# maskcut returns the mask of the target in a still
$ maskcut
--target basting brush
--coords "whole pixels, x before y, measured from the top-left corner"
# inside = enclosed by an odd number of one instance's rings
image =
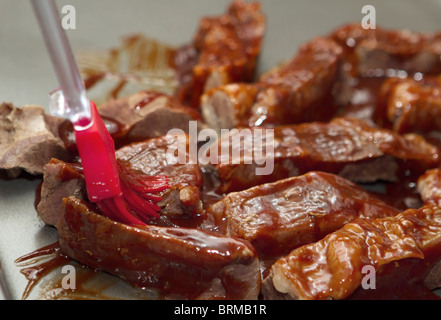
[[[143,225],[153,217],[158,219],[160,209],[156,203],[162,198],[155,194],[168,188],[168,180],[166,176],[148,176],[129,170],[116,160],[114,141],[100,116],[94,103],[87,98],[86,91],[69,43],[53,0],[31,0],[61,89],[52,94],[52,100],[57,102],[51,104],[51,113],[69,119],[74,127],[76,143],[81,161],[89,200],[97,205],[105,216],[124,223],[134,225]]]

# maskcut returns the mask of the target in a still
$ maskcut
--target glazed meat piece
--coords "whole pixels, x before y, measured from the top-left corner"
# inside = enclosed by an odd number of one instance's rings
[[[417,189],[422,199],[426,203],[433,203],[437,204],[441,199],[441,170],[438,168],[434,168],[436,169],[427,170],[424,174],[419,177],[417,185]]]
[[[200,48],[201,52],[198,63],[193,69],[193,81],[192,86],[193,90],[192,95],[193,100],[192,105],[198,107],[200,95],[204,92],[224,84],[242,81],[244,77],[247,61],[247,57],[242,44],[235,31],[225,27],[215,25],[208,31],[204,37]]]
[[[441,33],[423,33],[413,32],[406,30],[394,30],[377,27],[376,29],[365,29],[359,24],[351,24],[342,27],[332,32],[329,37],[339,43],[345,50],[345,59],[348,64],[352,66],[352,74],[357,75],[374,76],[380,74],[382,75],[395,72],[393,70],[401,70],[411,74],[419,72],[426,74],[437,74],[441,73],[441,62],[439,58],[441,51]]]
[[[310,172],[302,176],[290,178],[267,184],[260,185],[243,191],[230,193],[206,210],[207,225],[213,224],[213,229],[228,236],[245,239],[252,243],[261,256],[274,257],[285,254],[302,245],[320,240],[326,235],[342,227],[347,223],[358,218],[366,218],[371,219],[399,214],[398,210],[387,205],[358,186],[338,176],[322,172]]]
[[[266,104],[276,98],[271,93],[271,89],[262,96],[258,96],[256,102],[251,111],[250,126],[263,124],[267,121],[272,124],[295,123],[329,118],[334,112],[333,108],[334,103],[333,96],[337,93],[340,80],[340,68],[342,53],[341,47],[329,39],[318,37],[302,45],[297,54],[289,61],[281,67],[277,67],[261,76],[260,82],[273,88],[281,94],[286,91],[289,97],[277,103]],[[265,105],[271,106],[265,111]],[[279,104],[287,104],[280,108]]]
[[[423,284],[428,273],[441,258],[441,209],[430,204],[419,209],[409,209],[396,216],[372,220],[359,219],[328,235],[318,242],[303,246],[293,251],[287,256],[280,259],[272,266],[269,277],[265,279],[263,292],[265,298],[308,299],[343,299],[347,298],[360,299],[372,298],[377,299],[402,299],[435,298]],[[372,285],[376,286],[374,291]]]
[[[244,78],[246,81],[250,81],[254,78],[256,69],[257,61],[259,57],[266,29],[266,19],[261,9],[261,4],[258,2],[251,2],[234,0],[228,10],[229,22],[235,29],[239,38],[243,43],[247,59],[246,68]],[[223,18],[218,19],[224,23],[226,22]]]
[[[341,72],[340,65],[342,54],[342,48],[331,40],[319,37],[301,46],[298,53],[288,62],[282,66],[273,69],[261,76],[259,83],[255,84],[231,84],[207,92],[201,99],[202,114],[207,125],[217,130],[244,126],[248,127],[265,125],[269,126],[281,124],[298,123],[308,121],[329,119],[336,111],[334,97],[338,96],[338,92],[341,85]]]
[[[172,187],[161,193],[162,199],[158,204],[162,209],[161,213],[171,216],[182,216],[186,217],[194,214],[198,214],[202,212],[202,198],[201,193],[203,186],[203,180],[201,168],[197,163],[191,161],[189,152],[184,155],[185,159],[181,164],[176,158],[169,156],[170,148],[177,142],[171,140],[166,136],[150,139],[143,142],[135,143],[116,150],[116,156],[124,165],[127,169],[138,171],[144,174],[152,176],[166,175],[169,179],[169,185]],[[189,150],[189,137],[185,134],[180,141],[186,142],[186,146],[185,150]]]
[[[323,171],[337,174],[354,182],[365,183],[381,180],[392,181],[396,179],[398,171],[406,169],[421,174],[427,169],[436,167],[440,161],[438,148],[429,143],[417,134],[400,135],[390,130],[373,127],[360,120],[345,118],[336,118],[328,123],[317,122],[294,125],[279,126],[273,129],[255,128],[239,130],[231,130],[229,134],[221,136],[217,162],[215,169],[221,184],[217,192],[224,193],[246,189],[253,186],[289,177],[303,174],[309,171]],[[256,174],[257,170],[262,170],[262,174]]]
[[[190,121],[197,121],[198,131],[204,126],[201,121],[201,116],[197,110],[184,106],[175,98],[162,93],[145,91],[141,91],[136,94],[109,101],[97,107],[99,112],[115,143],[117,148],[135,142],[143,141],[147,139],[166,135],[171,129],[179,129],[188,132],[189,124]],[[59,132],[67,148],[73,153],[77,154],[75,139],[72,125],[69,121],[65,121],[60,126]]]
[[[156,221],[156,223],[170,224],[173,217],[183,223],[190,218],[202,212],[201,192],[203,185],[202,171],[197,164],[185,164],[173,163],[173,159],[167,156],[167,150],[170,142],[164,137],[150,139],[143,142],[134,143],[117,150],[116,154],[117,158],[128,171],[148,175],[168,175],[170,188],[160,193],[162,199],[158,204],[161,208],[161,214],[165,216],[163,221]],[[82,169],[79,164],[67,163],[54,159],[45,166],[45,172],[41,190],[41,199],[37,207],[37,212],[44,222],[50,225],[55,225],[59,217],[62,198],[73,195],[81,199],[87,199]]]
[[[418,192],[420,193],[422,199],[426,205],[434,205],[441,208],[441,170],[438,168],[429,170],[422,175],[418,180],[417,185]],[[438,262],[430,271],[426,277],[424,282],[425,286],[431,289],[441,288],[441,262]]]
[[[203,119],[207,126],[219,132],[223,129],[229,129],[239,127],[249,127],[249,122],[250,112],[255,102],[260,91],[264,91],[264,87],[258,84],[236,83],[225,85],[209,91],[201,96],[201,111]]]
[[[260,275],[259,262],[253,247],[245,241],[233,239],[198,229],[182,228],[167,228],[148,225],[148,226],[133,227],[115,222],[94,212],[84,203],[74,197],[63,199],[64,211],[57,225],[60,248],[69,257],[94,269],[101,270],[119,276],[137,287],[157,289],[164,298],[169,299],[257,299],[260,289]]]
[[[379,122],[383,125],[391,128],[398,133],[417,132],[422,134],[441,130],[441,79],[425,79],[421,81],[417,81],[409,78],[405,79],[396,78],[392,78],[385,81],[380,92],[377,114]]]
[[[55,226],[63,209],[62,200],[65,197],[70,196],[74,196],[80,199],[87,199],[87,192],[81,166],[77,164],[69,163],[57,159],[53,159],[44,166],[43,181],[41,187],[39,200],[36,209],[42,221],[48,225]]]
[[[71,155],[67,150],[58,134],[58,125],[64,120],[54,117],[45,114],[43,107],[37,106],[25,106],[21,108],[16,108],[12,104],[4,103],[0,105],[0,171],[4,171],[9,178],[16,178],[24,171],[33,175],[41,175],[45,164],[50,161],[52,157],[57,157],[61,159],[68,160]]]
[[[147,139],[166,135],[170,129],[180,129],[187,132],[189,121],[200,121],[201,117],[199,113],[192,108],[185,107],[175,98],[161,93],[144,91],[131,96],[126,97],[116,100],[112,100],[98,107],[99,114],[105,118],[113,120],[120,124],[119,132],[113,135],[115,141],[125,141],[132,142],[143,141]]]
[[[254,76],[257,59],[260,53],[263,36],[265,32],[266,22],[259,3],[255,2],[244,2],[239,0],[233,2],[228,9],[226,14],[216,17],[202,18],[192,46],[186,45],[176,51],[175,64],[181,84],[178,95],[180,99],[194,107],[198,107],[200,103],[200,95],[212,88],[234,82],[251,81]]]

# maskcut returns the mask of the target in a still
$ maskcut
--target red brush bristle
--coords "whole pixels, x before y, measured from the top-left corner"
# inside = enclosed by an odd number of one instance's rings
[[[98,202],[98,206],[103,213],[110,218],[125,223],[133,225],[144,225],[152,218],[159,218],[160,207],[156,203],[161,200],[161,196],[153,194],[163,191],[169,188],[168,180],[168,176],[151,176],[145,175],[134,170],[129,170],[121,163],[117,162],[122,192],[122,196]]]

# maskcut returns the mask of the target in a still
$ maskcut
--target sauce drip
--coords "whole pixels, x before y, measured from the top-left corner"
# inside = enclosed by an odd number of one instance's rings
[[[154,290],[135,288],[125,283],[120,279],[114,276],[104,273],[96,271],[85,266],[80,265],[63,254],[58,242],[57,242],[36,250],[17,259],[15,262],[19,267],[23,267],[20,272],[26,277],[28,283],[22,295],[22,299],[25,300],[29,298],[33,290],[46,278],[51,277],[49,281],[39,288],[41,291],[38,298],[55,300],[59,299],[80,300],[109,300],[133,298],[140,300],[145,300],[158,299],[158,295]],[[66,265],[72,265],[75,269],[75,289],[63,288],[62,281],[63,273],[52,277],[52,273]]]
[[[25,276],[28,281],[26,288],[22,296],[23,301],[28,298],[32,290],[43,277],[47,276],[50,272],[63,265],[68,263],[70,259],[61,254],[60,248],[58,242],[39,249],[23,256],[15,260],[15,263],[19,266],[26,266],[20,272]],[[39,263],[41,261],[49,258],[49,260]]]

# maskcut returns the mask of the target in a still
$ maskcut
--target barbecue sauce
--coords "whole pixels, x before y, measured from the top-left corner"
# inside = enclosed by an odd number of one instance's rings
[[[23,293],[22,298],[24,300],[28,298],[32,290],[39,282],[41,280],[51,272],[62,265],[66,264],[71,260],[60,253],[60,249],[58,242],[39,249],[23,256],[15,260],[15,262],[18,266],[22,265],[26,266],[34,263],[35,265],[23,268],[20,272],[25,276],[28,281],[27,287]],[[43,262],[37,263],[41,260],[49,257],[49,259]]]
[[[226,295],[232,299],[243,296],[243,286],[251,288],[255,287],[258,275],[255,263],[257,258],[253,249],[247,242],[224,237],[208,232],[191,228],[160,228],[152,226],[144,226],[132,227],[114,222],[93,212],[85,203],[73,197],[63,199],[65,211],[56,227],[60,230],[60,246],[67,255],[91,267],[120,276],[136,287],[145,288],[157,288],[167,297],[184,297],[190,299],[197,297],[210,287],[212,280],[220,279],[226,292],[219,291],[219,295]],[[243,267],[252,272],[251,283],[242,277]],[[228,267],[239,265],[238,273]],[[109,234],[118,235],[110,238]]]
[[[19,271],[26,277],[28,283],[22,295],[23,300],[31,298],[31,294],[38,288],[39,292],[35,294],[37,299],[49,299],[56,300],[60,299],[79,300],[101,300],[124,299],[128,296],[138,299],[157,299],[158,297],[154,291],[142,290],[132,287],[116,288],[117,292],[112,291],[112,287],[121,285],[122,280],[116,277],[96,271],[85,266],[79,264],[68,257],[62,252],[58,242],[57,242],[36,250],[19,258],[15,262],[19,268],[23,268]],[[63,287],[63,278],[66,274],[62,273],[62,267],[68,265],[75,268],[75,288]],[[50,277],[50,281],[41,282]],[[105,290],[109,290],[107,294]]]
[[[346,115],[370,119],[374,121],[374,116],[377,100],[376,101],[378,91],[384,78],[359,78],[354,87],[355,96],[359,95],[360,99],[353,99],[349,105],[342,112]],[[401,172],[397,183],[391,183],[385,184],[385,192],[379,196],[388,203],[398,208],[403,209],[418,206],[420,200],[415,188],[415,182],[418,177]],[[36,267],[25,269],[23,273],[29,281],[29,285],[24,293],[23,298],[27,297],[32,289],[38,282],[53,270],[69,261],[66,257],[61,254],[58,247],[54,246],[53,248],[43,248],[35,253],[21,258],[19,262],[41,255],[46,255],[49,251],[57,252],[56,256],[51,260]],[[362,299],[383,297],[406,298],[409,290],[412,290],[412,299],[431,299],[437,297],[424,287],[419,285],[402,284],[398,284],[394,286],[384,287],[384,291],[377,290],[371,295],[371,292],[357,292],[349,298],[356,299]],[[206,207],[210,204],[222,198],[222,194],[216,193],[217,181],[213,177],[211,173],[207,172],[204,175],[207,182],[204,188],[203,194],[204,204]],[[156,221],[152,224],[163,225],[184,225],[187,227],[197,227],[201,220],[197,219],[187,221],[184,223],[170,219],[166,222]],[[265,276],[274,261],[274,258],[268,258],[262,257],[262,271]],[[137,107],[141,108],[153,100],[161,94],[155,94],[147,97],[138,103]],[[114,130],[108,130],[116,134],[121,125],[114,122]],[[69,175],[61,177],[61,179],[70,179],[75,177]],[[66,131],[63,136],[69,136]],[[414,200],[409,202],[409,196]],[[113,120],[107,119],[112,124]],[[413,202],[413,206],[408,204]]]
[[[340,109],[340,115],[366,119],[375,123],[375,114],[378,102],[378,92],[386,77],[380,76],[378,77],[355,77],[352,86],[352,97],[348,105]],[[414,274],[409,278],[405,277],[401,279],[397,275],[386,279],[385,285],[381,289],[370,292],[357,292],[349,298],[392,298],[430,299],[435,297],[430,291],[419,284],[410,284],[409,280],[418,274]],[[411,207],[418,207],[421,203],[415,189],[415,182],[418,177],[401,171],[398,183],[390,183],[385,185],[385,192],[380,195],[383,199],[397,208],[404,209]],[[60,253],[58,243],[36,251],[17,260],[18,264],[47,254],[54,255],[53,259],[40,265],[34,269],[28,268],[22,272],[30,282],[23,296],[28,296],[30,291],[38,281],[56,267],[68,262],[67,258]],[[96,70],[89,70],[85,83],[87,89],[91,89],[106,78],[108,73]],[[182,66],[181,75],[188,76],[197,59],[197,52],[190,47],[185,58],[188,64]],[[136,55],[138,51],[129,49],[139,40],[135,37],[128,39],[121,48],[112,51],[113,63],[117,57],[128,49],[131,55]],[[207,205],[220,199],[222,195],[216,192],[213,183],[204,188],[204,204]],[[68,149],[73,147],[72,131],[65,123],[61,130],[60,134]],[[113,98],[117,98],[127,83],[126,78],[120,79],[108,94]],[[107,119],[111,131],[116,135],[120,132],[122,125],[111,119]],[[151,102],[148,96],[135,107],[141,108]],[[272,264],[270,260],[265,266],[265,270]],[[173,59],[169,58],[170,65],[173,69]],[[157,58],[157,55],[151,55],[150,59]],[[350,61],[354,66],[357,61]],[[140,67],[138,62],[135,67]],[[407,265],[412,265],[412,260]],[[411,291],[413,296],[408,296]]]

